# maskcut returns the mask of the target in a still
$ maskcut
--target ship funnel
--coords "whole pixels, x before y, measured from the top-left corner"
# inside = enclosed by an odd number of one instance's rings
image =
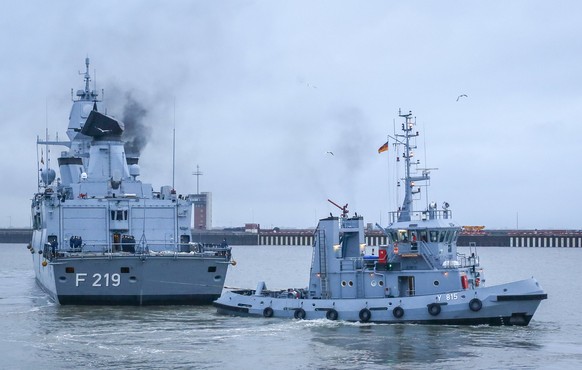
[[[110,140],[112,136],[121,138],[120,137],[124,130],[124,124],[120,121],[105,115],[95,110],[92,110],[89,115],[81,131],[82,134],[98,139],[106,137]]]
[[[113,189],[118,189],[121,179],[129,178],[129,173],[122,140],[121,139],[124,129],[124,124],[120,121],[92,109],[81,131],[82,134],[94,138],[89,153],[88,178],[92,180],[110,180]]]

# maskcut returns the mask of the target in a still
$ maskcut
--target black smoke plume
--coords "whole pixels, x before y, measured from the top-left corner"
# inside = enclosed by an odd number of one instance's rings
[[[139,156],[141,152],[147,144],[151,134],[151,128],[144,123],[144,119],[148,113],[147,109],[132,97],[131,93],[126,93],[126,102],[123,108],[123,116],[122,121],[125,125],[125,129],[122,137],[125,142],[125,151],[128,157],[135,156]]]

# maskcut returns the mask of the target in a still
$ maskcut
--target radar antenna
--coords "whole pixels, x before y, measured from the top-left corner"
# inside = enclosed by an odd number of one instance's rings
[[[89,57],[86,57],[85,59],[86,71],[83,73],[79,71],[80,76],[81,75],[84,75],[85,85],[85,93],[88,95],[90,92],[90,85],[91,77],[90,79],[89,69],[90,61]]]

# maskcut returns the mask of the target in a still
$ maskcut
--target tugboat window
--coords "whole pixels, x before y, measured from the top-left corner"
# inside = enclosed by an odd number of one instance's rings
[[[430,230],[429,234],[430,236],[430,242],[437,242],[438,240],[438,231],[434,230]]]
[[[418,250],[417,239],[417,232],[415,231],[410,231],[411,245],[411,249],[412,251],[416,251]]]
[[[439,242],[441,242],[441,243],[445,241],[446,233],[446,231],[441,231],[443,232],[440,232],[439,238]]]

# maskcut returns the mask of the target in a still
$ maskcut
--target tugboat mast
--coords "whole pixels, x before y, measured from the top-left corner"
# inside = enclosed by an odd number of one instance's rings
[[[416,146],[411,144],[411,138],[419,137],[419,131],[412,131],[416,123],[413,119],[411,110],[408,114],[402,114],[399,109],[399,116],[405,119],[405,123],[402,124],[402,130],[405,134],[395,134],[396,137],[404,138],[404,141],[397,140],[397,143],[404,145],[404,150],[403,157],[405,160],[405,176],[404,180],[405,184],[405,191],[403,204],[398,215],[398,221],[401,222],[410,221],[413,210],[413,195],[419,193],[420,193],[420,187],[415,187],[417,181],[426,181],[430,179],[428,171],[423,171],[421,176],[411,176],[411,159],[415,155],[412,149],[416,149]],[[419,160],[413,163],[415,164],[419,164]]]

